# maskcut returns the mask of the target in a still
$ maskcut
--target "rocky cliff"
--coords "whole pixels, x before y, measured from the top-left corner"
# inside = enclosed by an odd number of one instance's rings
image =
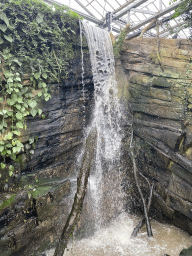
[[[128,91],[127,99],[130,103],[133,120],[133,125],[134,139],[136,147],[136,155],[138,168],[144,175],[155,182],[155,191],[153,201],[153,206],[156,210],[156,214],[162,219],[165,219],[192,234],[192,125],[192,79],[191,75],[192,67],[191,63],[192,55],[192,51],[191,42],[184,40],[179,40],[151,38],[139,39],[126,40],[121,56],[121,61],[117,60],[117,70],[119,65],[123,65],[124,72],[124,76],[128,81],[128,85],[123,85],[124,91]]]
[[[42,108],[45,118],[35,117],[28,118],[27,123],[28,128],[22,135],[21,139],[27,149],[20,156],[21,161],[17,163],[16,172],[16,176],[6,181],[0,195],[0,255],[36,255],[45,248],[49,248],[49,244],[53,244],[57,239],[61,232],[73,202],[73,198],[76,187],[76,180],[77,172],[76,167],[77,157],[83,144],[84,133],[84,127],[88,124],[91,117],[91,111],[93,107],[93,87],[91,67],[89,55],[84,54],[84,67],[85,71],[84,80],[84,88],[82,85],[82,61],[80,55],[71,61],[68,71],[68,79],[58,84],[52,84],[52,99],[47,102],[42,102]],[[37,137],[36,148],[29,155],[29,138]]]
[[[191,117],[192,111],[191,63],[192,53],[190,43],[185,40],[171,40],[151,38],[147,39],[126,41],[120,60],[116,61],[116,73],[123,110],[124,141],[129,141],[132,126],[133,127],[135,146],[135,151],[138,168],[146,177],[155,182],[155,191],[153,201],[153,211],[159,218],[164,219],[187,231],[192,234],[192,137]],[[68,79],[59,84],[52,84],[52,100],[42,103],[42,108],[45,115],[45,119],[31,117],[27,121],[28,130],[22,134],[21,139],[27,149],[29,138],[37,137],[36,149],[29,155],[27,150],[20,155],[20,160],[17,167],[17,175],[5,182],[1,195],[0,208],[0,252],[1,256],[15,255],[37,255],[40,251],[54,246],[69,213],[76,187],[76,160],[82,146],[84,126],[90,122],[93,106],[93,85],[90,60],[87,54],[84,59],[85,68],[84,81],[84,90],[82,84],[81,56],[72,60],[68,72]],[[131,187],[129,178],[131,170],[131,162],[129,158],[129,142],[122,157],[122,166],[124,173],[123,187],[130,194]],[[147,191],[146,182],[142,182],[143,188]],[[134,194],[130,199],[129,203],[133,202]],[[137,203],[133,206],[138,207]]]

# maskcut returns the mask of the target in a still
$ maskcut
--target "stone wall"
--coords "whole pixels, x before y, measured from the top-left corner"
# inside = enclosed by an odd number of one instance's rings
[[[128,85],[127,89],[130,94],[127,99],[130,103],[133,119],[133,123],[134,139],[136,147],[135,151],[139,170],[149,178],[151,182],[155,180],[155,191],[153,201],[153,207],[157,210],[156,214],[162,219],[165,219],[192,234],[192,125],[192,77],[190,74],[192,70],[191,60],[192,58],[192,49],[191,42],[186,40],[180,40],[151,38],[126,40],[125,44],[121,57],[121,62],[123,66],[124,72],[128,80]]]
[[[77,158],[83,144],[83,136],[84,127],[90,122],[93,105],[93,87],[91,67],[89,55],[84,54],[84,89],[82,85],[82,75],[81,56],[72,60],[68,70],[69,74],[67,79],[59,84],[55,84],[51,85],[52,91],[52,99],[47,102],[43,102],[41,107],[45,115],[45,119],[38,117],[32,118],[28,118],[27,123],[28,129],[23,133],[21,139],[27,148],[29,138],[35,136],[39,137],[33,154],[29,154],[27,149],[20,156],[22,161],[17,164],[16,170],[17,172],[16,177],[10,178],[1,189],[0,198],[0,255],[4,256],[13,255],[33,255],[37,256],[41,250],[48,248],[55,243],[60,235],[65,223],[73,202],[74,193],[76,189],[76,179],[77,175],[76,164]]]

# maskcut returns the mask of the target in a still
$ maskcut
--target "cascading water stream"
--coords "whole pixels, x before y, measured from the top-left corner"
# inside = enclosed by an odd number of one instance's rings
[[[94,95],[95,103],[91,125],[85,129],[85,137],[88,137],[92,130],[97,131],[97,142],[95,148],[95,158],[92,162],[86,198],[84,200],[84,207],[82,213],[83,224],[81,223],[84,229],[88,222],[93,222],[94,227],[90,233],[86,231],[84,235],[92,235],[68,245],[69,249],[65,251],[64,255],[69,256],[75,255],[80,256],[161,256],[167,253],[172,256],[177,256],[182,249],[189,246],[191,242],[190,236],[176,228],[165,224],[163,225],[153,221],[153,229],[154,237],[149,239],[146,235],[146,231],[141,231],[135,239],[130,239],[133,228],[138,221],[137,217],[129,215],[123,211],[124,194],[121,189],[120,165],[122,133],[120,124],[121,118],[120,105],[118,101],[115,77],[115,70],[112,44],[109,34],[106,30],[100,29],[96,27],[92,27],[87,23],[83,21],[84,31],[87,38],[92,66],[92,70],[94,83]],[[84,86],[83,81],[84,69],[82,66],[82,73],[83,94],[84,96]],[[45,253],[49,256],[53,255],[53,250],[50,250]],[[82,160],[83,151],[78,158]],[[82,23],[80,26],[82,37]],[[82,64],[83,66],[83,54],[82,56]]]
[[[117,86],[115,78],[115,65],[113,53],[113,49],[110,37],[107,31],[94,26],[90,26],[86,21],[83,25],[89,48],[94,84],[94,94],[95,106],[93,114],[93,118],[90,129],[96,128],[97,132],[97,141],[94,167],[89,178],[89,205],[92,204],[93,208],[91,215],[94,216],[94,221],[96,224],[95,229],[97,229],[103,225],[122,211],[123,206],[120,199],[123,196],[120,190],[120,183],[118,173],[121,151],[121,139],[122,139],[120,123],[121,119],[120,105],[118,101],[117,92]],[[114,177],[116,181],[116,186],[113,181]]]
[[[85,128],[85,91],[84,76],[84,59],[83,48],[82,44],[83,46],[82,39],[82,24],[80,19],[79,21],[80,30],[80,34],[81,50],[81,56],[82,60],[81,58],[82,64],[82,76],[81,74],[82,78],[82,87],[83,103],[83,128]]]
[[[94,118],[91,126],[95,126],[97,128],[98,136],[98,144],[97,148],[98,152],[97,157],[103,156],[106,160],[111,160],[116,158],[120,156],[121,137],[120,134],[120,123],[121,115],[118,101],[117,96],[117,92],[115,76],[115,67],[112,44],[109,34],[107,31],[99,28],[90,26],[88,23],[84,22],[84,28],[88,43],[90,54],[94,84],[95,96],[94,94],[95,102]]]

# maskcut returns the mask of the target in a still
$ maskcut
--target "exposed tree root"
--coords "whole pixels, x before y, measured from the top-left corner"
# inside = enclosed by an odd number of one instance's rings
[[[109,32],[112,43],[113,46],[116,42],[116,38],[111,31]]]
[[[133,136],[133,132],[132,132],[130,144],[130,150],[132,158],[133,166],[134,175],[136,184],[137,187],[143,203],[145,219],[146,225],[148,236],[149,237],[153,236],[151,227],[148,215],[148,207],[146,206],[146,202],[141,189],[139,183],[137,175],[138,172],[136,164],[135,157],[132,144]],[[151,201],[150,199],[149,201]],[[152,198],[152,195],[151,196]]]
[[[96,131],[91,131],[93,132],[90,132],[88,137],[86,141],[85,150],[83,157],[83,159],[78,178],[77,179],[77,191],[75,195],[73,205],[69,216],[63,230],[57,246],[55,250],[54,256],[63,256],[65,248],[67,247],[68,240],[75,228],[80,217],[84,198],[86,193],[86,189],[88,181],[89,173],[90,175],[91,160],[93,159],[96,140]]]
[[[160,55],[160,41],[158,36],[157,39],[157,56],[160,67],[163,72],[164,72],[164,68],[162,64],[162,61]]]
[[[152,25],[153,27],[153,25],[156,21],[156,19],[153,19],[142,31],[139,37],[142,38],[143,38],[144,33],[148,30],[149,30]]]
[[[139,37],[139,38],[143,38],[144,33],[152,27],[153,27],[154,23],[156,23],[157,27],[157,58],[161,69],[164,73],[164,70],[161,59],[160,54],[160,48],[159,50],[160,46],[159,33],[159,21],[156,19],[155,19],[151,21],[142,31]]]
[[[146,220],[144,216],[141,221],[137,224],[132,233],[131,238],[136,237],[139,231],[145,223]],[[147,208],[147,212],[149,213],[151,205],[153,193],[154,184],[153,183],[151,187],[150,185],[150,192]]]

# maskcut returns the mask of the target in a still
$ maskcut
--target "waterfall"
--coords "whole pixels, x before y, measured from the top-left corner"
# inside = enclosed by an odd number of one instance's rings
[[[81,51],[81,56],[82,68],[82,72],[81,76],[82,80],[82,87],[83,103],[83,128],[85,128],[85,90],[84,75],[84,58],[82,42],[82,25],[81,21],[79,21],[80,31],[80,35]]]
[[[121,165],[121,142],[123,135],[121,129],[121,115],[120,106],[117,95],[117,85],[115,79],[115,70],[112,44],[110,38],[109,33],[105,30],[90,26],[85,22],[83,22],[84,30],[88,43],[90,54],[94,83],[94,96],[95,102],[92,121],[89,127],[85,127],[85,139],[89,137],[92,131],[97,131],[97,141],[95,146],[96,136],[90,144],[89,151],[84,150],[79,154],[78,164],[82,166],[81,162],[84,154],[87,156],[91,155],[89,165],[91,170],[89,178],[89,184],[85,198],[83,202],[83,208],[81,214],[81,222],[78,223],[80,227],[76,232],[75,238],[78,238],[78,231],[80,240],[76,239],[70,243],[65,251],[64,255],[69,256],[73,255],[80,256],[94,255],[95,256],[142,256],[160,256],[169,254],[173,256],[177,256],[183,247],[188,247],[191,243],[191,238],[187,235],[182,234],[183,231],[165,224],[161,224],[153,220],[153,229],[155,236],[149,239],[146,235],[146,232],[140,232],[136,238],[130,239],[133,229],[140,218],[129,214],[124,209],[124,201],[126,197],[121,189],[122,178]],[[81,189],[80,193],[76,193],[75,198],[80,200],[87,184],[85,177],[80,176]],[[69,219],[74,224],[78,211],[74,210]],[[46,255],[53,256],[53,249],[46,252]],[[84,69],[82,66],[82,85]],[[95,149],[95,156],[92,160],[93,155],[90,151],[94,152]],[[81,37],[83,28],[80,25]],[[71,209],[75,209],[75,203]],[[80,172],[83,176],[85,172]]]
[[[121,142],[120,129],[120,123],[121,115],[117,96],[117,92],[115,76],[115,65],[113,53],[113,49],[110,37],[108,31],[94,26],[90,26],[87,22],[83,22],[84,27],[89,49],[91,61],[94,84],[94,94],[95,102],[94,119],[92,125],[96,127],[98,132],[98,136],[97,157],[101,157],[102,154],[105,159],[109,159],[111,160],[119,157],[120,151]]]
[[[89,179],[88,198],[88,207],[92,207],[92,211],[89,213],[92,217],[91,221],[95,223],[95,229],[99,228],[121,212],[123,207],[122,202],[123,195],[121,191],[120,171],[121,139],[122,139],[120,123],[121,119],[120,105],[118,101],[117,92],[117,84],[115,78],[115,63],[113,53],[113,48],[108,30],[101,29],[95,26],[90,26],[87,22],[83,22],[84,30],[87,39],[91,61],[94,85],[94,95],[95,105],[93,113],[93,119],[91,125],[88,129],[89,131],[96,128],[97,132],[97,143],[95,151],[95,159]]]

